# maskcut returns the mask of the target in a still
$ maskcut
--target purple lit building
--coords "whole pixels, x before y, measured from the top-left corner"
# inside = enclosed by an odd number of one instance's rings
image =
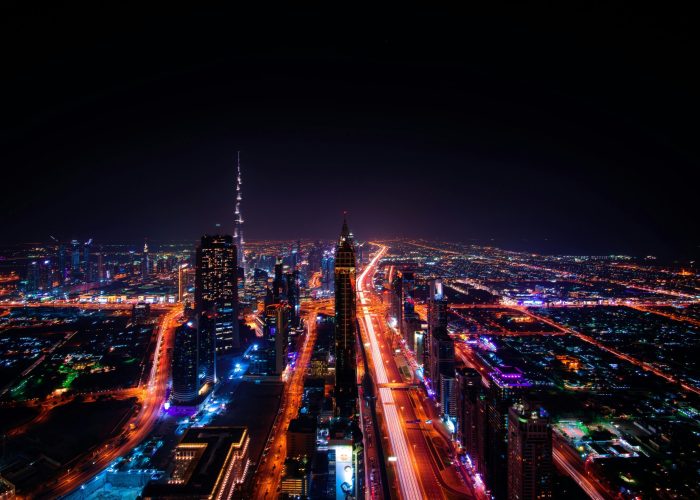
[[[489,487],[496,498],[506,498],[507,494],[508,474],[508,428],[507,423],[509,410],[511,406],[522,398],[525,389],[531,387],[531,383],[526,379],[522,371],[516,367],[502,365],[496,367],[489,374],[490,383],[483,401],[485,429],[484,436],[483,457],[479,457],[478,463],[484,464],[481,471],[487,486]]]

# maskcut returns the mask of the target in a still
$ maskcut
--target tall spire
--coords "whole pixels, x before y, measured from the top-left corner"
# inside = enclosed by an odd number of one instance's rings
[[[353,237],[349,230],[347,222],[347,211],[343,211],[343,223],[341,231],[340,240],[342,242]]]
[[[242,191],[242,180],[240,158],[240,151],[237,151],[237,167],[236,190],[236,196],[234,222],[234,232],[233,236],[234,242],[237,248],[237,265],[240,267],[245,267],[243,228],[243,219],[241,211]]]

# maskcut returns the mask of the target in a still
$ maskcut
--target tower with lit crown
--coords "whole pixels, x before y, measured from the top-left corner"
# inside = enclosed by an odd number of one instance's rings
[[[150,271],[149,248],[148,247],[147,241],[145,241],[144,246],[141,265],[142,267],[141,271],[142,279],[146,279],[149,275]]]
[[[340,237],[336,248],[334,273],[335,285],[335,352],[336,358],[335,381],[335,389],[336,409],[341,417],[352,417],[355,413],[357,394],[356,357],[356,264],[353,237],[348,228],[347,221],[344,220]]]
[[[236,197],[234,221],[234,228],[233,237],[234,243],[237,249],[237,266],[245,269],[244,243],[243,234],[243,219],[241,211],[242,193],[242,180],[240,160],[240,150],[237,153],[237,170],[236,193]]]

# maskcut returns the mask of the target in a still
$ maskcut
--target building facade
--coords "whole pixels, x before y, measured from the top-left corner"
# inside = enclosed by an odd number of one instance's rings
[[[336,411],[343,417],[352,417],[355,413],[357,394],[356,361],[356,263],[353,237],[348,228],[347,222],[344,221],[335,254],[334,280],[335,284],[335,357],[336,361],[335,378],[335,387]]]
[[[199,314],[207,312],[208,318],[213,321],[206,324],[213,327],[213,331],[206,333],[213,334],[216,338],[215,342],[217,350],[223,351],[239,347],[238,306],[237,264],[237,250],[230,235],[206,235],[201,238],[201,244],[197,247],[196,256],[195,311]]]
[[[553,473],[552,452],[552,432],[551,421],[546,411],[540,407],[524,404],[516,404],[510,408],[508,418],[508,498],[515,500],[536,500],[552,498],[552,477]]]

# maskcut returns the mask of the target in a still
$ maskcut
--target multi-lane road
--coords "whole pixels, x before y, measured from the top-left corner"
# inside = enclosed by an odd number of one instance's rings
[[[387,251],[387,247],[379,244],[379,250],[357,279],[358,315],[362,339],[367,347],[370,361],[370,370],[376,385],[379,389],[378,411],[382,413],[388,440],[386,454],[390,457],[388,466],[396,479],[398,494],[403,499],[429,498],[433,499],[454,498],[469,498],[474,496],[471,488],[459,481],[456,469],[449,466],[451,458],[437,450],[436,445],[442,438],[426,418],[430,413],[429,404],[420,390],[405,382],[398,368],[391,340],[392,333],[386,322],[386,311],[379,298],[372,290],[372,282],[379,261]],[[448,444],[443,442],[444,449],[449,449]]]
[[[305,374],[312,355],[317,333],[317,315],[328,308],[328,301],[320,301],[309,304],[306,315],[307,335],[291,376],[286,380],[279,412],[267,442],[264,454],[255,473],[253,498],[262,499],[278,498],[278,491],[282,476],[283,467],[287,452],[286,433],[292,419],[296,418],[302,402]]]

